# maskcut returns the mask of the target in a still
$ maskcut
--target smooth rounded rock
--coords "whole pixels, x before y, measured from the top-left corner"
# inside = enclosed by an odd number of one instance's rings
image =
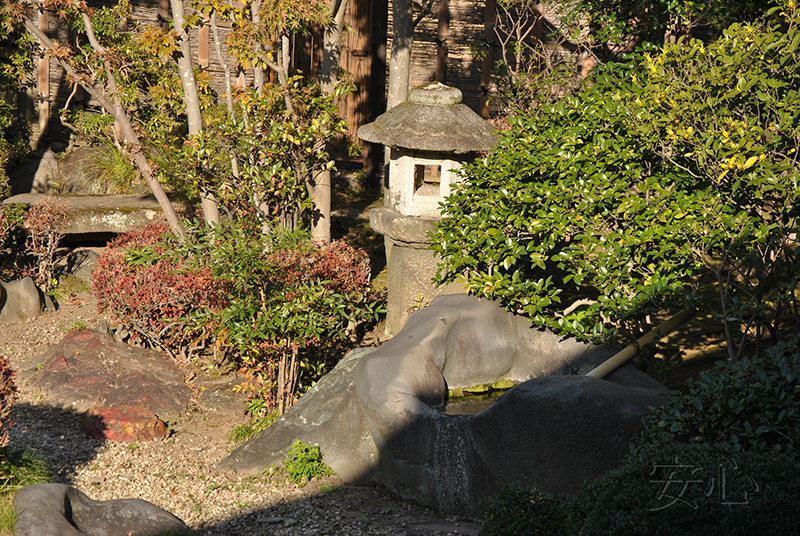
[[[43,294],[36,285],[31,277],[26,277],[22,279],[13,281],[7,283],[0,281],[0,323],[10,323],[23,321],[36,316],[42,312],[44,300]]]
[[[152,536],[169,534],[173,536],[190,533],[188,527],[177,517],[147,501],[136,499],[121,499],[106,501],[95,501],[73,487],[63,484],[33,484],[21,488],[14,495],[13,504],[16,515],[15,536],[77,536],[89,534],[96,536]]]

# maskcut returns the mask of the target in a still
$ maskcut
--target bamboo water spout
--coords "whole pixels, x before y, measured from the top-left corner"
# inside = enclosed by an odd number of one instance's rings
[[[651,344],[665,335],[669,334],[682,324],[694,316],[697,312],[693,310],[683,310],[640,338],[634,343],[628,346],[586,374],[586,376],[601,379],[608,375],[626,362],[640,353],[641,348]]]

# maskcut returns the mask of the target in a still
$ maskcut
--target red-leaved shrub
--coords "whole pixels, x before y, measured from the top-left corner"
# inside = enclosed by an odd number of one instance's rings
[[[17,396],[17,390],[14,381],[14,371],[10,368],[10,364],[8,358],[4,356],[0,356],[0,447],[6,446],[8,442],[7,426],[10,424],[8,418],[13,404]]]
[[[225,305],[224,286],[212,280],[211,270],[164,253],[169,249],[164,236],[170,231],[166,223],[159,222],[123,235],[108,244],[108,248],[99,258],[92,277],[92,286],[101,312],[108,312],[133,335],[134,340],[143,339],[148,343],[162,348],[175,355],[186,355],[187,346],[196,346],[208,338],[210,326],[193,321],[193,314],[206,309],[213,311]]]
[[[57,201],[48,196],[39,202],[31,206],[24,218],[23,226],[27,232],[26,251],[35,257],[37,263],[30,271],[37,284],[46,291],[53,285],[55,269],[55,254],[61,240],[64,236],[68,217],[68,203]]]
[[[93,285],[102,311],[108,311],[125,327],[150,344],[184,356],[205,348],[223,351],[237,363],[269,379],[270,400],[280,412],[291,404],[301,380],[301,368],[313,378],[324,371],[327,358],[342,349],[337,345],[349,342],[359,325],[375,321],[381,310],[379,299],[370,282],[370,267],[367,255],[343,242],[321,245],[313,243],[306,235],[277,230],[267,235],[256,232],[245,222],[226,223],[211,235],[207,229],[187,223],[187,239],[183,244],[167,237],[167,224],[157,224],[125,235],[114,241],[100,258],[93,275]]]

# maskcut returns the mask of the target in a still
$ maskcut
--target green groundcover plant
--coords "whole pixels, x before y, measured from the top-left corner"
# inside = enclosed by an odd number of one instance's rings
[[[523,534],[530,536],[567,536],[568,508],[566,502],[534,488],[522,486],[518,482],[505,487],[486,503],[481,519],[480,532],[482,536],[515,536]]]
[[[668,443],[642,450],[617,468],[587,486],[577,496],[570,508],[574,534],[642,536],[693,535],[731,536],[759,534],[778,536],[795,532],[800,516],[795,506],[800,487],[800,467],[794,459],[769,453],[740,452],[724,445]]]
[[[672,440],[682,442],[723,443],[736,450],[783,453],[797,459],[800,437],[800,352],[796,338],[786,342],[782,341],[768,350],[763,357],[756,359],[743,358],[740,362],[718,363],[713,369],[701,373],[698,378],[689,380],[683,392],[662,406],[651,410],[645,418],[640,436],[644,443],[655,445]]]
[[[335,474],[323,461],[323,455],[319,446],[311,446],[303,443],[297,439],[291,446],[288,452],[288,456],[284,464],[284,468],[290,480],[302,486],[313,478],[318,478]]]
[[[632,452],[619,467],[586,486],[571,498],[554,497],[531,488],[512,484],[487,502],[480,530],[484,536],[505,534],[662,535],[779,535],[792,533],[800,518],[795,505],[800,488],[800,466],[797,455],[800,403],[798,383],[800,372],[800,352],[797,339],[770,347],[763,358],[721,363],[688,383],[685,389],[664,405],[650,410]]]
[[[573,535],[598,536],[745,536],[755,534],[778,536],[794,533],[800,516],[795,506],[800,487],[800,466],[795,459],[770,452],[744,452],[722,444],[668,442],[649,446],[628,457],[622,465],[589,484],[572,497],[554,497],[536,489],[515,484],[507,487],[487,502],[481,520],[480,530],[483,536],[496,536],[517,534],[551,536]]]

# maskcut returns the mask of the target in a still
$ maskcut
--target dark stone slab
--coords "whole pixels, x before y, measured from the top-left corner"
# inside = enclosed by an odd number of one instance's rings
[[[21,379],[46,396],[48,400],[58,405],[84,411],[96,406],[117,408],[139,406],[162,419],[176,419],[185,409],[190,399],[191,393],[185,383],[183,372],[171,363],[164,353],[117,343],[111,335],[86,329],[69,332],[60,343],[54,346],[44,355],[25,362],[20,373]]]
[[[95,501],[73,487],[63,484],[34,484],[20,488],[14,495],[13,504],[16,515],[15,536],[78,536],[88,534],[96,536],[147,536],[189,534],[189,529],[180,519],[166,511],[146,501],[138,499],[121,499],[106,501]]]

